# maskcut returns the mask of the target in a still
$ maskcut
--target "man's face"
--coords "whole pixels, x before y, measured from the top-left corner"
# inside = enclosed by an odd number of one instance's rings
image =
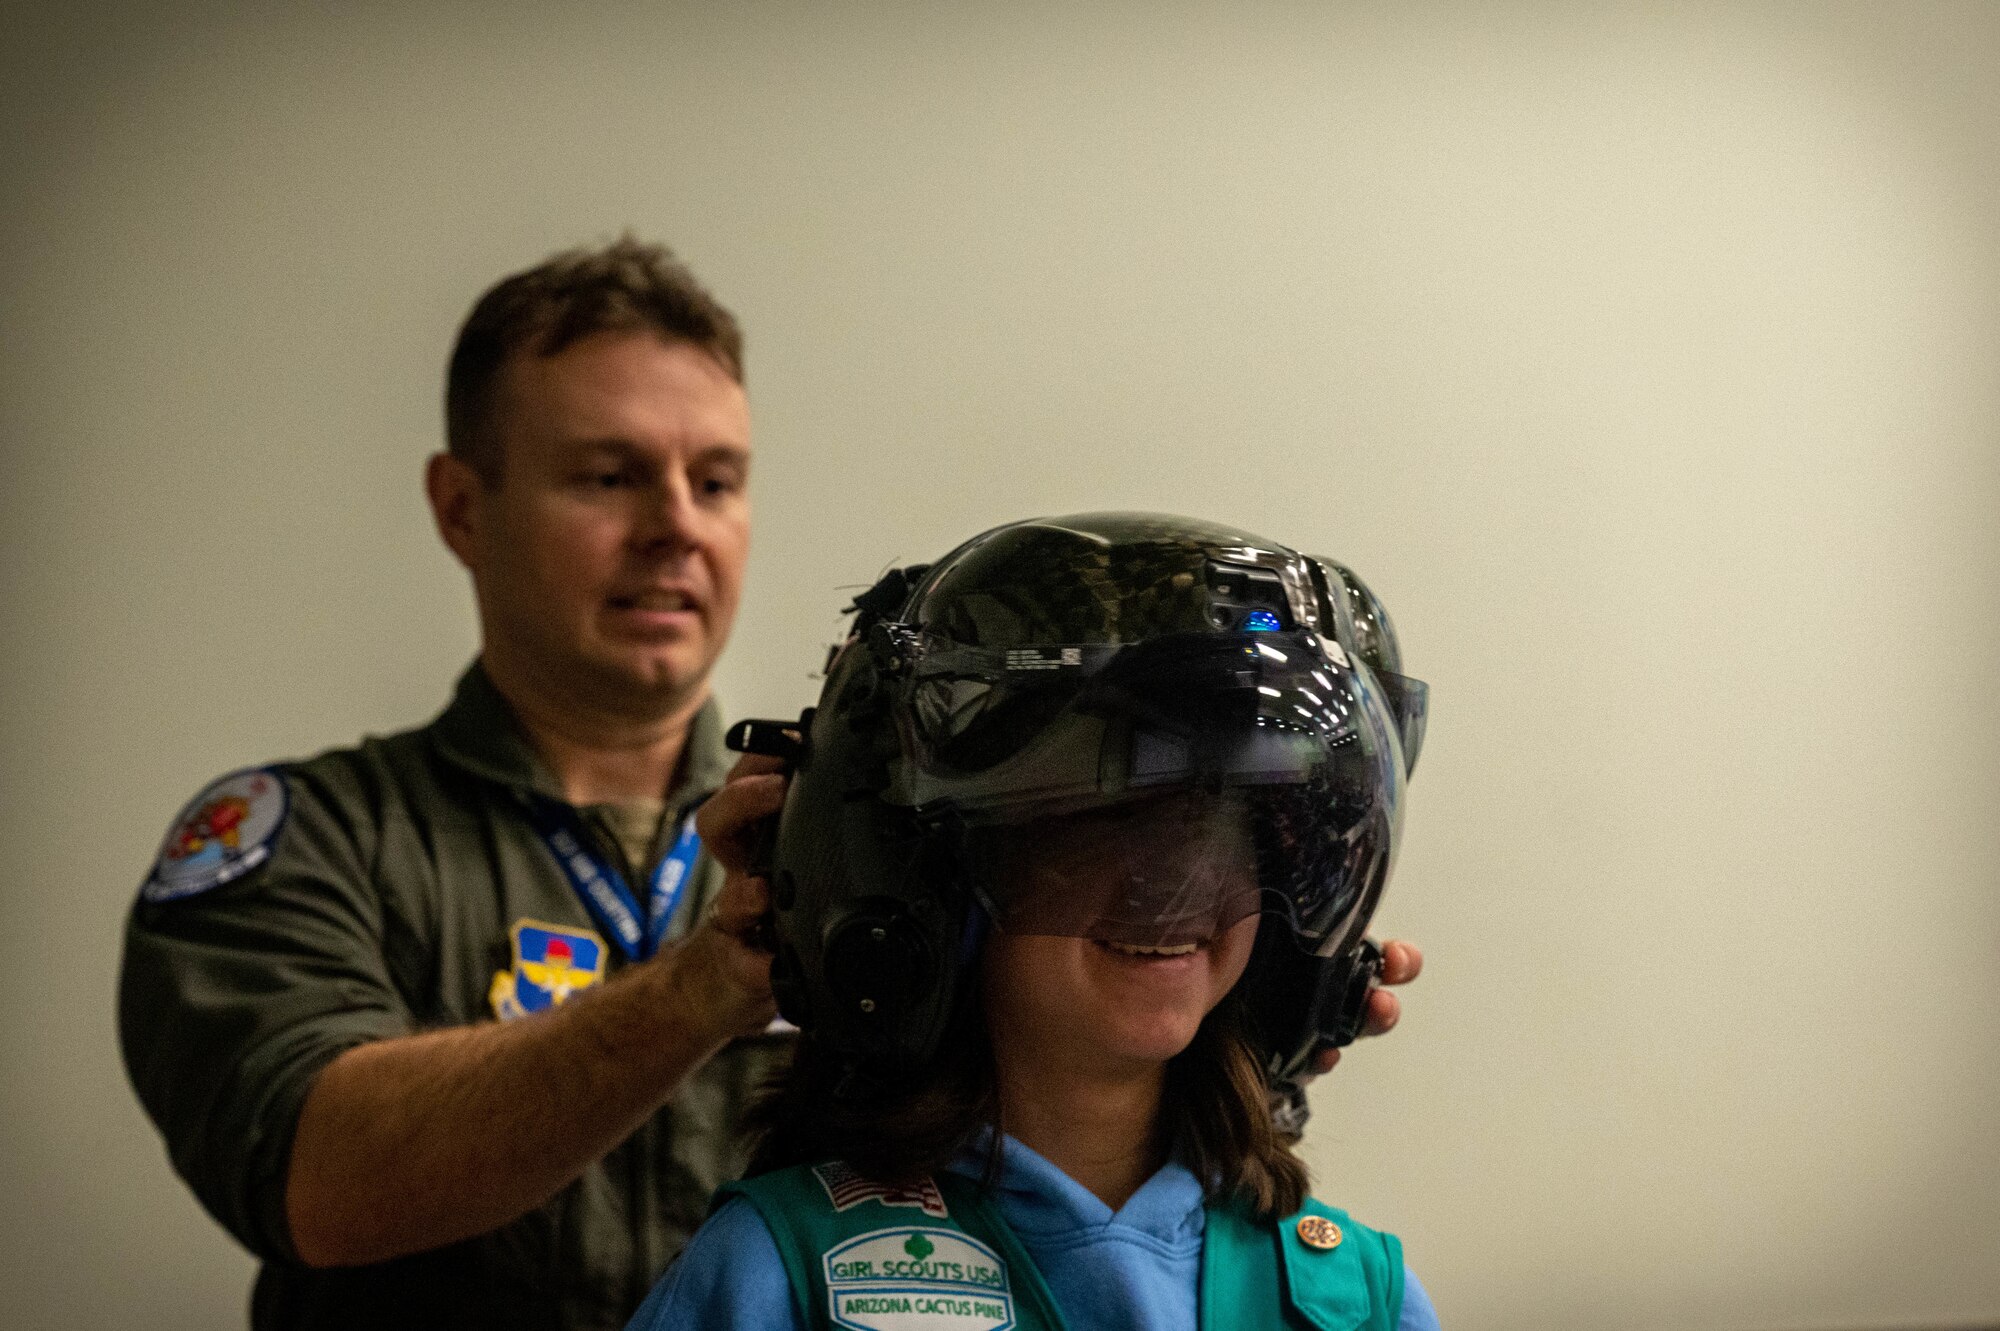
[[[549,358],[520,352],[503,367],[496,388],[494,420],[503,458],[497,487],[473,481],[460,534],[441,516],[448,540],[474,574],[489,669],[549,704],[639,719],[661,718],[704,697],[711,668],[723,648],[738,605],[749,540],[749,420],[746,394],[714,358],[696,347],[644,331],[596,334]]]

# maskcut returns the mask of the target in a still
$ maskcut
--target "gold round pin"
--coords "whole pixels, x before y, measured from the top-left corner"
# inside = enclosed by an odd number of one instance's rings
[[[1299,1219],[1296,1231],[1300,1240],[1309,1247],[1323,1251],[1332,1250],[1342,1242],[1342,1232],[1335,1223],[1321,1216],[1310,1215]]]

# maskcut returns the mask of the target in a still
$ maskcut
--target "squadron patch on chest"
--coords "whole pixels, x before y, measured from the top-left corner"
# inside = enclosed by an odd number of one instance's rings
[[[284,778],[271,769],[257,768],[233,773],[210,784],[180,812],[162,844],[152,872],[139,895],[148,903],[169,902],[201,893],[245,875],[266,863],[289,810],[289,794]]]
[[[850,1240],[825,1253],[823,1260],[832,1324],[855,1331],[1006,1331],[1016,1325],[1014,1303],[1005,1262],[988,1246],[958,1231],[927,1227],[904,1227],[874,1231]]]
[[[495,973],[489,992],[489,1003],[496,1017],[509,1020],[561,1004],[578,991],[600,982],[604,976],[605,944],[592,930],[555,925],[521,918],[511,928],[512,968]]]

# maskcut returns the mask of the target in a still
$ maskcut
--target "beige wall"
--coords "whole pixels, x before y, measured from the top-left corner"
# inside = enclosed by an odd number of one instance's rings
[[[1388,598],[1437,707],[1384,924],[1431,954],[1402,1033],[1361,1050],[1319,1091],[1310,1147],[1323,1193],[1401,1232],[1453,1330],[1903,1325],[2000,1319],[2000,842],[1994,837],[2000,670],[2000,9],[1990,5],[925,6],[636,6],[559,19],[560,6],[522,4],[133,10],[9,6],[4,97],[0,512],[0,847],[0,1279],[9,1327],[231,1326],[250,1268],[175,1182],[117,1067],[109,1015],[120,918],[170,815],[212,773],[425,719],[474,645],[464,586],[428,530],[418,491],[450,329],[485,282],[558,246],[630,226],[674,243],[747,320],[760,452],[752,584],[720,687],[738,714],[801,706],[844,589],[998,520],[1100,506],[1164,508],[1222,518],[1354,562]]]

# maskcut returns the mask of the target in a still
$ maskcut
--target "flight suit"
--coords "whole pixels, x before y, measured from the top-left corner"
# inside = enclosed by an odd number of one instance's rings
[[[775,1033],[734,1042],[697,1072],[658,1114],[543,1207],[491,1233],[432,1251],[364,1267],[314,1271],[296,1261],[284,1212],[285,1171],[299,1112],[315,1074],[344,1050],[372,1040],[489,1020],[523,1018],[632,964],[559,863],[545,827],[550,811],[567,820],[594,861],[617,868],[639,892],[678,837],[695,804],[721,784],[729,763],[714,702],[698,713],[647,865],[627,862],[610,809],[571,810],[492,683],[475,663],[447,709],[428,726],[218,782],[179,819],[128,922],[119,1007],[120,1040],[130,1076],[176,1167],[211,1214],[263,1261],[251,1304],[256,1331],[326,1328],[612,1328],[621,1327],[706,1213],[711,1193],[746,1163],[735,1129],[754,1090],[789,1056],[790,1040]],[[693,859],[665,934],[671,943],[720,887],[721,869],[703,853]]]

